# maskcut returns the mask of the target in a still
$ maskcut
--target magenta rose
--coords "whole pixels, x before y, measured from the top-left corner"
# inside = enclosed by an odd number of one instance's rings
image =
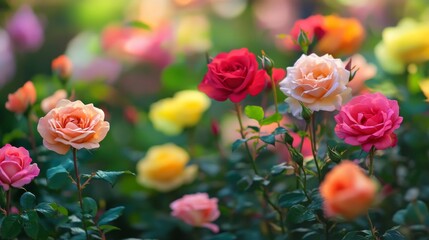
[[[254,96],[260,93],[265,87],[265,70],[258,70],[258,63],[254,54],[250,52],[245,48],[233,50],[228,53],[219,53],[208,65],[208,70],[204,77],[202,82],[199,84],[198,89],[217,101],[224,101],[229,98],[232,102],[236,103],[241,101],[249,94]]]
[[[397,142],[396,134],[393,131],[399,127],[403,119],[403,118],[399,116],[399,107],[397,101],[388,99],[380,93],[376,93],[372,94],[366,94],[355,97],[349,102],[341,108],[340,112],[335,117],[337,124],[335,128],[335,131],[338,137],[342,139],[348,144],[356,146],[362,146],[363,150],[367,152],[374,146],[376,149],[380,150],[395,146]]]
[[[31,182],[35,177],[39,175],[40,170],[36,163],[30,164],[33,161],[30,157],[29,153],[25,148],[21,147],[17,148],[8,144],[1,148],[0,149],[0,184],[6,192],[9,190],[10,186],[17,188],[19,188]]]

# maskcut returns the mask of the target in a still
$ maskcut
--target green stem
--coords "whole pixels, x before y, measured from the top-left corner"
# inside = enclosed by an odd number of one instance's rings
[[[300,169],[303,171],[304,175],[304,180],[302,181],[303,185],[303,190],[305,195],[310,202],[311,200],[311,199],[307,192],[307,172],[306,174],[305,170],[303,166],[300,166]]]
[[[368,211],[366,215],[370,228],[370,230],[372,234],[374,240],[378,240],[379,239],[376,234],[376,229],[373,224],[369,215],[369,213]]]
[[[277,96],[277,91],[275,83],[272,72],[271,71],[270,76],[271,84],[273,92],[274,101],[275,111],[276,115],[278,113],[278,109]]]
[[[373,163],[375,152],[376,150],[374,146],[372,146],[369,153],[369,166],[368,168],[369,172],[369,176],[372,177],[373,175]]]
[[[269,197],[267,192],[265,188],[263,190],[263,194],[265,199],[270,206],[278,213],[280,221],[280,225],[282,233],[283,234],[285,234],[286,231],[285,231],[283,215],[281,209],[274,204]]]
[[[9,188],[8,192],[7,190],[6,193],[6,207],[5,211],[7,217],[8,216],[10,212],[11,198],[11,194],[12,188]]]
[[[242,121],[241,112],[241,107],[239,103],[235,103],[235,108],[238,120],[239,121],[240,133],[242,139],[245,139],[244,129]],[[258,171],[256,167],[255,161],[251,153],[247,142],[245,142],[245,147],[249,157],[254,173],[258,175]]]
[[[73,157],[74,167],[76,178],[76,183],[78,191],[78,196],[80,205],[82,212],[82,220],[84,231],[85,231],[86,239],[89,240],[89,237],[85,220],[83,214],[84,216],[83,201],[82,194],[82,190],[78,168],[77,157],[77,149],[73,148],[72,147]]]
[[[320,183],[321,181],[321,171],[318,163],[316,149],[316,131],[315,116],[314,112],[311,116],[310,132],[310,136],[312,153],[313,157],[317,169],[318,175],[318,179]]]

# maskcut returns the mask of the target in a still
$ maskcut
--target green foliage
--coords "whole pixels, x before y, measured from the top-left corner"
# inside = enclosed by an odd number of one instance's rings
[[[0,229],[0,236],[4,239],[12,239],[16,237],[21,231],[22,227],[20,221],[20,216],[16,214],[12,214],[3,218]]]
[[[69,174],[67,170],[67,169],[60,165],[59,166],[53,167],[47,170],[46,176],[47,178],[48,186],[53,189],[60,189],[70,182]]]
[[[26,192],[21,196],[20,200],[20,204],[23,209],[24,210],[28,210],[34,208],[36,200],[36,199],[35,195],[30,192]]]
[[[116,183],[118,180],[120,176],[127,175],[136,175],[130,171],[105,171],[99,170],[93,175],[82,175],[85,177],[90,178],[103,180],[108,183],[113,187]]]
[[[125,208],[126,207],[120,206],[108,210],[101,215],[97,223],[100,226],[105,225],[115,220],[122,215],[123,212]]]
[[[307,201],[307,199],[303,191],[299,190],[296,191],[288,192],[280,195],[278,202],[280,207],[289,208],[293,206]]]
[[[259,106],[249,105],[244,108],[244,113],[245,111],[246,116],[259,122],[263,119],[264,119],[264,112],[263,108]]]
[[[39,218],[36,211],[27,211],[21,215],[22,223],[23,228],[26,234],[33,239],[37,239],[39,231]]]

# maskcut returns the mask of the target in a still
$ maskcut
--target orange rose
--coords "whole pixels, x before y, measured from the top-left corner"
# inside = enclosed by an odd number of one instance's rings
[[[32,82],[28,80],[25,84],[14,93],[8,95],[8,100],[5,105],[6,109],[7,109],[12,112],[17,113],[23,113],[27,110],[28,106],[34,104],[36,100],[36,90]]]
[[[323,53],[327,53],[331,54],[335,56],[345,55],[349,55],[354,53],[358,50],[362,43],[365,37],[365,31],[363,27],[359,21],[353,18],[342,18],[334,15],[330,15],[325,17],[323,26],[324,34],[317,44],[316,48],[316,52]]]
[[[108,122],[104,121],[104,112],[90,104],[85,105],[80,101],[76,101],[72,102],[66,99],[64,99],[59,101],[56,107],[47,113],[45,117],[40,118],[37,129],[43,139],[43,143],[45,147],[60,154],[65,154],[72,147],[78,149],[84,148],[89,149],[99,148],[99,142],[104,139],[110,127]]]
[[[53,94],[53,95],[42,100],[41,105],[42,110],[46,113],[47,113],[54,108],[55,108],[57,103],[62,99],[66,99],[67,97],[67,93],[65,90],[61,89],[57,91]]]
[[[337,166],[330,172],[326,175],[325,179],[320,186],[320,193],[324,201],[324,211],[326,216],[331,216],[338,215],[343,217],[346,219],[351,220],[366,212],[374,200],[377,188],[376,184],[368,177],[364,173],[360,167],[351,161],[344,161]]]
[[[58,74],[58,76],[65,79],[70,77],[72,72],[72,63],[69,58],[65,55],[61,55],[53,60],[51,66],[52,70],[56,73]]]

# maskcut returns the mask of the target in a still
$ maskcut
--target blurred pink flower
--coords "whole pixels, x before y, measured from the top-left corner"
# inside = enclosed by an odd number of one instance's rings
[[[63,89],[59,89],[61,90],[58,90],[52,95],[42,100],[41,105],[41,109],[42,109],[44,113],[48,113],[51,110],[56,107],[57,103],[62,99],[66,99],[67,97],[67,92]]]
[[[0,88],[12,78],[15,72],[15,59],[14,55],[12,51],[12,44],[10,39],[6,31],[0,29]]]
[[[102,35],[102,47],[111,54],[116,57],[127,60],[147,62],[156,64],[162,67],[168,65],[172,60],[172,56],[166,47],[167,42],[171,40],[172,34],[172,30],[170,27],[166,26],[155,29],[148,30],[112,25],[104,28]]]
[[[210,223],[217,219],[220,215],[218,208],[218,198],[209,198],[208,193],[194,193],[196,194],[185,195],[181,198],[171,203],[170,207],[172,211],[171,215],[176,218],[180,219],[190,225],[198,227],[204,227],[209,229],[215,233],[219,232],[219,228],[216,224]]]
[[[6,29],[9,34],[16,49],[24,51],[34,51],[38,49],[42,44],[44,39],[43,28],[41,23],[29,5],[22,5],[18,10],[9,20],[6,25]]]
[[[357,69],[357,72],[353,79],[348,84],[348,85],[352,90],[352,95],[354,96],[359,95],[365,93],[369,93],[369,89],[365,86],[365,81],[371,79],[376,75],[377,71],[377,70],[376,66],[372,64],[367,62],[365,58],[361,55],[360,54],[356,54],[351,57],[352,61],[352,66],[356,67],[351,71],[356,71]],[[348,60],[343,63],[346,64],[349,60],[348,58]]]
[[[25,148],[21,147],[18,148],[10,145],[11,144],[7,144],[0,149],[0,184],[6,192],[11,186],[16,188],[20,188],[25,185],[31,182],[35,177],[39,175],[40,170],[36,163],[30,164],[33,161],[30,157],[29,153]]]
[[[372,147],[376,149],[381,150],[395,146],[397,142],[397,138],[394,130],[399,128],[403,118],[399,116],[399,109],[398,102],[394,100],[390,100],[380,93],[376,93],[372,94],[365,94],[355,97],[349,102],[341,108],[340,112],[334,117],[337,124],[335,128],[335,132],[338,137],[344,140],[345,143],[355,146],[361,146],[364,151],[369,152]]]

